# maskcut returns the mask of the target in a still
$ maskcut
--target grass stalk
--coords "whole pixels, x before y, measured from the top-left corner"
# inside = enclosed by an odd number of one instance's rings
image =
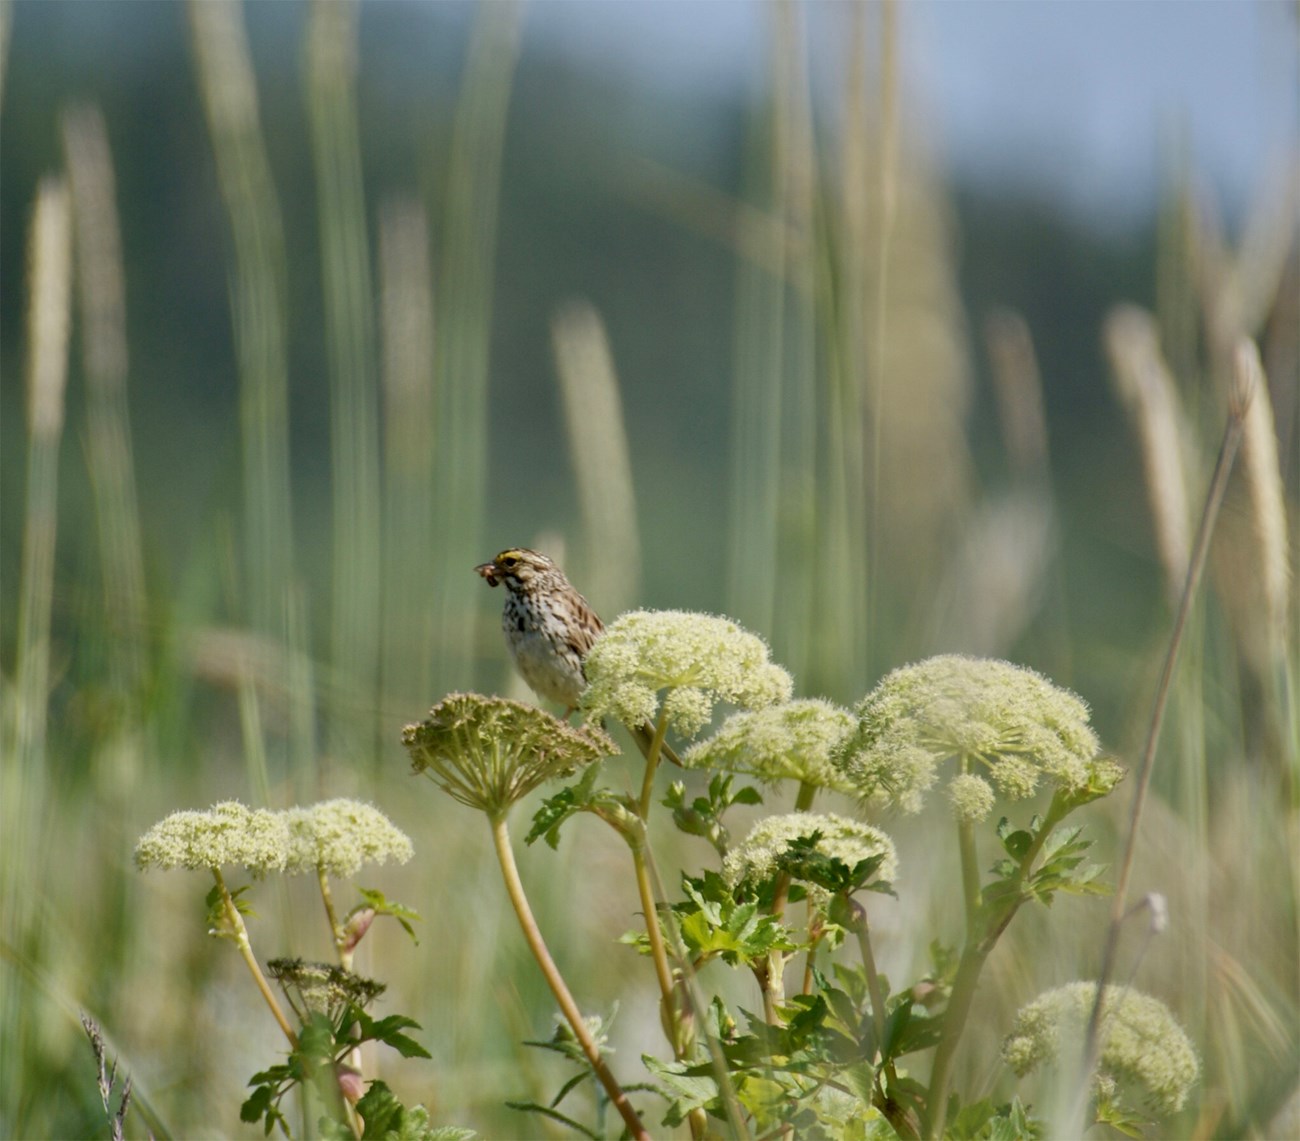
[[[481,606],[480,585],[469,569],[483,558],[481,544],[486,501],[489,356],[500,178],[506,120],[520,29],[520,10],[513,0],[479,6],[456,111],[444,208],[443,256],[439,274],[440,332],[436,344],[435,534],[440,536],[431,580],[438,601],[434,691],[459,685],[472,673],[478,612]]]
[[[1155,526],[1157,546],[1169,599],[1176,604],[1187,575],[1190,542],[1188,532],[1189,511],[1184,456],[1187,434],[1179,403],[1176,386],[1161,353],[1155,321],[1148,313],[1130,305],[1116,308],[1105,320],[1104,339],[1116,388],[1139,436],[1149,499]]]
[[[514,858],[505,817],[500,815],[490,818],[493,840],[508,895],[526,940],[549,986],[596,1076],[625,1122],[631,1135],[641,1141],[649,1141],[649,1135],[620,1085],[605,1061],[563,977],[551,956],[528,901]]]
[[[355,91],[358,9],[354,0],[315,0],[311,7],[307,33],[307,103],[316,180],[330,396],[333,545],[331,591],[333,684],[327,720],[331,749],[338,753],[379,754],[380,546],[379,434],[372,277],[370,267]]]
[[[584,522],[587,573],[583,576],[599,606],[612,614],[625,610],[639,598],[641,558],[636,504],[629,447],[617,376],[603,323],[595,308],[583,301],[566,305],[552,320],[552,341],[563,402],[569,445]]]
[[[773,177],[781,182],[780,205],[792,247],[787,260],[782,363],[780,478],[775,559],[782,590],[771,633],[781,659],[798,677],[808,675],[809,684],[819,690],[823,679],[817,678],[818,655],[814,653],[818,578],[817,560],[806,555],[817,546],[819,401],[816,344],[814,210],[819,182],[803,9],[785,0],[776,6],[773,42],[774,128],[778,139],[773,156]]]
[[[75,224],[83,369],[87,388],[87,458],[96,511],[110,675],[125,721],[138,722],[146,668],[147,607],[143,549],[132,456],[132,437],[126,391],[128,372],[124,276],[113,164],[106,127],[100,109],[85,104],[66,111],[62,119],[62,132]],[[129,749],[115,758],[128,765],[134,760]]]
[[[434,639],[433,597],[427,573],[435,558],[434,519],[434,303],[428,245],[428,229],[422,204],[410,197],[394,197],[385,202],[380,213],[379,250],[384,408],[384,558],[382,688],[385,700],[417,708],[431,695],[429,648]]]
[[[286,268],[281,215],[260,126],[257,92],[249,47],[239,5],[232,0],[191,0],[189,7],[192,43],[201,94],[216,159],[217,172],[233,238],[235,261],[231,291],[236,356],[240,380],[240,426],[243,454],[244,553],[247,581],[239,597],[247,599],[248,617],[258,631],[278,639],[284,636],[288,586],[293,580],[293,530],[289,469]]]
[[[72,224],[69,192],[64,181],[48,176],[39,185],[29,233],[28,386],[28,457],[13,703],[3,710],[3,759],[0,763],[0,821],[3,825],[5,857],[0,864],[0,935],[16,955],[40,962],[41,954],[31,944],[40,938],[35,903],[42,897],[42,864],[36,845],[46,817],[47,741],[51,663],[51,636],[57,530],[59,455],[64,421],[72,281]],[[18,972],[7,967],[0,975],[0,1025],[6,1046],[0,1058],[0,1088],[18,1090],[23,1067],[28,1064],[35,1015]],[[21,1126],[17,1116],[6,1120],[10,1128]]]
[[[1105,989],[1115,972],[1117,953],[1142,817],[1152,777],[1158,744],[1184,632],[1202,577],[1217,516],[1242,434],[1247,410],[1253,394],[1249,385],[1256,379],[1249,374],[1239,375],[1229,406],[1227,422],[1187,566],[1185,580],[1154,698],[1145,743],[1140,759],[1129,824],[1117,878],[1097,982],[1097,994],[1086,1031],[1081,1078],[1074,1113],[1074,1123],[1081,1123],[1084,1104],[1101,1052],[1100,1021]]]

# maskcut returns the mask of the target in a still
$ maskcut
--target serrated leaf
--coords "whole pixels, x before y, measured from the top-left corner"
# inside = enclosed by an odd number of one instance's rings
[[[1033,843],[1034,837],[1030,832],[1022,830],[1017,830],[1009,832],[1001,837],[1004,848],[1013,859],[1018,862],[1022,861]]]
[[[713,1078],[701,1075],[695,1076],[685,1073],[686,1067],[680,1063],[667,1063],[650,1055],[643,1055],[642,1060],[648,1071],[690,1109],[706,1105],[718,1096],[718,1086]]]

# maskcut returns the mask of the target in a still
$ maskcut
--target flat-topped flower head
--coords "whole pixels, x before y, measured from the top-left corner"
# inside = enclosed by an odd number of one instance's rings
[[[333,964],[307,961],[297,958],[279,958],[267,961],[267,972],[280,986],[301,1022],[306,1023],[312,1014],[323,1014],[333,1023],[337,1023],[350,1007],[366,1008],[387,989],[385,984],[363,977]]]
[[[1080,698],[1029,669],[1001,661],[946,654],[892,671],[857,707],[858,726],[839,759],[846,775],[863,798],[893,804],[909,812],[919,810],[924,794],[936,781],[938,764],[956,757],[960,774],[978,775],[1005,798],[1019,799],[1034,795],[1043,779],[1071,794],[1089,788],[1100,776],[1093,762],[1100,744],[1089,724],[1089,708]],[[968,781],[949,792],[958,813],[969,819],[987,798]]]
[[[321,870],[339,877],[352,877],[365,863],[407,862],[413,854],[413,846],[409,838],[388,819],[386,815],[370,804],[345,798],[336,798],[304,808],[292,808],[285,812],[292,843],[292,852],[284,870],[291,874],[311,873]]]
[[[284,869],[290,857],[292,848],[287,821],[283,814],[267,810],[253,810],[236,801],[220,802],[208,811],[182,811],[171,814],[155,825],[139,839],[135,849],[135,860],[139,868],[213,870],[228,866],[241,866],[257,877]]]
[[[1135,1095],[1146,1109],[1162,1117],[1179,1111],[1199,1074],[1199,1059],[1185,1032],[1162,1002],[1125,986],[1107,986],[1100,1022],[1101,1049],[1097,1080],[1099,1090],[1123,1102]],[[1021,1077],[1042,1063],[1080,1055],[1096,994],[1096,982],[1079,981],[1045,992],[1018,1012],[1012,1031],[1002,1044],[1003,1059]]]
[[[780,869],[780,862],[795,841],[820,833],[815,849],[821,855],[838,860],[851,869],[867,858],[882,857],[874,876],[875,881],[892,882],[897,874],[897,854],[892,839],[885,833],[870,825],[835,814],[802,812],[772,816],[759,821],[741,844],[730,851],[724,859],[722,873],[724,880],[732,890],[739,886],[755,889],[773,878]],[[812,889],[814,897],[826,893]]]
[[[583,662],[588,684],[580,705],[593,722],[608,715],[633,728],[654,724],[662,708],[668,724],[683,736],[693,736],[709,721],[718,700],[752,710],[789,699],[793,684],[788,672],[770,661],[767,644],[728,619],[700,613],[679,611],[632,611],[619,616],[596,641]]]
[[[496,817],[547,780],[565,777],[580,767],[619,751],[610,738],[596,727],[577,729],[535,706],[481,694],[450,694],[432,708],[426,720],[404,727],[402,738],[415,771],[425,773],[456,800]]]
[[[851,712],[822,699],[799,699],[757,710],[737,712],[726,719],[714,735],[690,748],[681,757],[686,767],[716,769],[751,775],[770,784],[787,779],[850,793],[854,788],[832,760],[857,725]]]

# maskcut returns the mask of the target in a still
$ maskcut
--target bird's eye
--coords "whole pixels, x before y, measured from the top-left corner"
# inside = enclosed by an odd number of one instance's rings
[[[509,555],[502,558],[501,561],[502,566],[507,569],[513,568],[518,562],[518,558],[512,555]]]

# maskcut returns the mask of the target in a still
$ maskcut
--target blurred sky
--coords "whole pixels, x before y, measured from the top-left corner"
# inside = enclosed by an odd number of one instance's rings
[[[1161,175],[1180,145],[1230,213],[1238,213],[1287,153],[1300,152],[1300,4],[1295,0],[899,0],[908,108],[922,115],[923,137],[936,139],[950,171],[966,182],[1036,188],[1099,221],[1148,218]],[[768,0],[531,0],[526,6],[525,50],[567,57],[608,77],[686,94],[751,95],[765,79],[772,7]],[[150,68],[175,42],[162,33],[175,22],[152,4],[89,4],[72,0],[19,0],[15,49],[22,50],[24,25],[33,3],[53,6],[65,50],[74,42],[102,68],[106,50],[117,70]],[[449,61],[448,30],[468,31],[475,0],[425,0],[436,20],[376,23],[405,29],[402,43],[386,45],[386,67],[415,80],[416,92]],[[842,0],[807,0],[801,7],[811,46],[814,77],[830,92],[838,82],[851,10]],[[302,5],[252,0],[249,21],[290,51]],[[408,6],[399,0],[363,0],[365,8]]]
[[[903,0],[899,8],[909,100],[939,137],[952,172],[983,183],[1026,180],[1099,220],[1146,215],[1159,188],[1160,173],[1181,145],[1232,213],[1239,210],[1288,151],[1294,160],[1300,138],[1300,12],[1294,0]],[[529,34],[549,48],[651,84],[722,89],[756,83],[765,72],[769,13],[766,0],[536,0],[529,13]],[[830,76],[840,68],[848,6],[828,0],[812,0],[805,8],[815,74]]]

